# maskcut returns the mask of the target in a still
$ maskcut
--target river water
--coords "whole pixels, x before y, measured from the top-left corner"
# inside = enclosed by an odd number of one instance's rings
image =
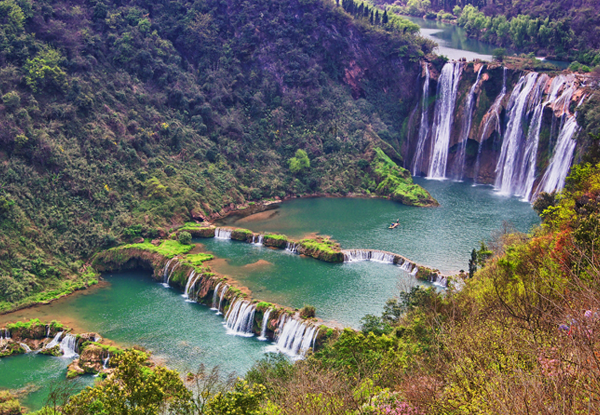
[[[326,198],[293,200],[282,204],[282,208],[242,219],[229,219],[234,225],[258,231],[277,231],[297,239],[312,233],[330,235],[346,248],[370,248],[397,252],[416,262],[451,272],[466,268],[470,251],[502,226],[503,219],[512,222],[516,229],[526,231],[539,222],[529,204],[496,194],[491,187],[452,182],[417,179],[440,203],[439,208],[413,208],[383,199],[346,199]],[[106,283],[50,304],[0,316],[0,324],[37,317],[43,320],[59,320],[79,333],[93,331],[123,346],[139,345],[151,351],[155,359],[183,373],[196,370],[201,363],[210,366],[219,365],[223,371],[243,374],[266,352],[267,344],[254,339],[227,335],[223,325],[223,318],[201,305],[186,302],[177,291],[153,282],[145,271],[105,275]],[[330,264],[278,250],[228,240],[200,239],[205,249],[220,257],[210,265],[216,270],[231,275],[250,288],[255,298],[299,308],[308,303],[317,307],[317,316],[332,324],[357,328],[364,314],[380,314],[386,300],[416,284],[416,280],[396,266],[371,262]],[[68,360],[43,356],[20,356],[0,359],[0,388],[21,389],[33,383],[43,388],[29,395],[24,402],[32,409],[39,408],[44,402],[50,384],[65,377]],[[401,225],[395,231],[386,228],[399,217]],[[88,376],[76,389],[94,381]]]

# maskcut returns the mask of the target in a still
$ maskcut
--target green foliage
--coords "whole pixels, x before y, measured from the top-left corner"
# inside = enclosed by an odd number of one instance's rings
[[[501,62],[503,61],[506,55],[506,49],[502,48],[497,48],[493,50],[492,55],[493,59],[498,61]]]
[[[194,254],[186,255],[184,261],[190,263],[196,267],[200,266],[205,262],[213,259],[215,257],[211,254],[203,253],[197,253],[199,254]]]
[[[120,414],[124,415],[139,414],[157,414],[172,411],[180,413],[191,410],[191,393],[184,385],[176,372],[160,366],[153,368],[146,367],[147,357],[144,353],[130,350],[114,357],[114,362],[117,366],[112,379],[88,388],[71,398],[62,411],[65,415],[102,414]]]
[[[302,149],[298,149],[295,154],[295,156],[291,158],[288,162],[291,173],[296,174],[304,171],[310,168],[310,161],[306,152]]]
[[[185,231],[180,231],[178,234],[178,240],[180,244],[187,245],[191,244],[192,240],[192,237],[190,233]]]
[[[0,393],[0,414],[5,415],[20,415],[23,413],[23,409],[20,404],[16,396],[6,390],[2,390]]]
[[[205,412],[208,415],[223,415],[227,414],[236,415],[246,415],[259,414],[260,404],[265,393],[265,387],[260,384],[249,385],[246,380],[238,380],[232,389],[224,393],[220,392],[212,397]]]
[[[54,49],[48,47],[41,51],[32,59],[28,60],[24,66],[25,74],[25,83],[36,93],[45,88],[49,88],[50,91],[66,92],[68,87],[67,74],[59,67],[62,58],[59,52]]]
[[[113,247],[110,251],[116,252],[120,250],[129,249],[138,249],[156,252],[168,258],[171,258],[175,256],[182,255],[188,252],[194,248],[194,244],[183,244],[178,241],[172,240],[163,240],[159,246],[156,246],[148,242],[139,243],[135,244],[129,244],[114,248]]]
[[[316,314],[316,308],[313,306],[309,305],[305,305],[300,309],[299,314],[299,316],[304,319],[309,318],[314,318]]]

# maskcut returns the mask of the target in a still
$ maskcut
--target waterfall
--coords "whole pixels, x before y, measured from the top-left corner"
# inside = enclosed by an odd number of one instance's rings
[[[193,286],[193,284],[195,281],[194,277],[195,275],[195,270],[192,270],[189,275],[184,289],[184,293],[181,297],[188,299],[190,298],[190,290]]]
[[[526,110],[529,96],[536,84],[538,73],[530,73],[525,76],[521,77],[514,89],[509,100],[508,111],[509,121],[503,141],[500,155],[496,167],[496,174],[495,187],[501,194],[510,195],[513,193],[515,167],[517,167],[521,151],[521,144],[523,140],[523,122],[526,116]]]
[[[255,311],[255,306],[246,301],[240,301],[236,298],[232,304],[228,313],[227,313],[225,326],[228,330],[228,334],[229,334],[247,337],[252,337],[254,334],[252,330],[253,326]]]
[[[575,115],[568,117],[559,134],[554,152],[544,175],[537,190],[536,197],[541,191],[551,193],[560,190],[564,187],[566,177],[569,171],[575,148],[576,142],[573,138],[579,130]]]
[[[263,235],[261,234],[257,235],[253,235],[252,244],[258,245],[262,245],[263,243]]]
[[[425,143],[429,132],[429,116],[428,112],[429,102],[429,89],[430,73],[427,64],[425,64],[425,80],[423,86],[421,109],[421,118],[418,139],[414,158],[412,171],[413,175],[419,175],[421,171],[421,167]]]
[[[10,331],[7,329],[0,329],[0,343],[4,341],[9,339],[10,337]]]
[[[60,344],[60,348],[63,354],[63,357],[68,358],[73,358],[78,356],[75,350],[77,343],[77,338],[71,334],[65,335]]]
[[[416,276],[417,273],[419,269],[417,266],[414,266],[414,267],[410,273],[411,276]]]
[[[462,66],[461,62],[448,62],[443,66],[438,82],[438,95],[434,113],[434,118],[432,132],[432,141],[430,162],[429,166],[428,177],[434,179],[442,179],[446,177],[446,169],[452,124]]]
[[[175,258],[168,260],[164,268],[163,269],[163,282],[166,282],[168,278],[168,273],[170,264],[174,259]]]
[[[430,283],[431,281],[434,285],[439,286],[445,288],[447,287],[447,277],[438,275],[436,275],[430,279]]]
[[[23,343],[19,343],[21,347],[25,350],[25,353],[31,353],[32,351],[31,349],[27,344]]]
[[[286,248],[285,249],[286,251],[292,253],[297,254],[299,253],[297,249],[297,244],[293,242],[289,242],[289,240],[286,244]]]
[[[410,273],[413,267],[413,264],[409,261],[404,261],[400,268],[404,271]]]
[[[62,336],[64,332],[60,332],[55,335],[55,336],[44,348],[44,350],[47,350],[52,348],[59,344],[60,339]]]
[[[217,304],[217,299],[219,287],[220,287],[222,283],[220,281],[215,288],[213,294],[212,305],[211,310],[216,311],[218,311]]]
[[[50,337],[50,329],[51,329],[50,325],[47,325],[46,328],[47,328],[45,337],[47,338]]]
[[[349,262],[370,261],[393,264],[395,255],[387,252],[375,250],[355,249],[353,250],[343,250],[342,252],[344,256],[344,262]]]
[[[475,91],[479,83],[483,66],[482,64],[477,73],[476,81],[472,86],[469,91],[465,105],[463,126],[459,143],[460,146],[458,155],[458,159],[455,163],[455,178],[459,181],[463,179],[466,154],[466,147],[471,129],[472,125],[472,119],[475,101]]]
[[[220,239],[231,239],[232,231],[231,229],[221,228],[216,228],[215,231],[215,238]]]
[[[276,344],[276,349],[294,358],[302,358],[307,351],[311,348],[316,336],[316,328],[292,318],[288,319],[283,315],[279,325],[279,333]]]
[[[110,357],[110,354],[108,354],[108,356],[104,359],[103,360],[103,368],[104,370],[108,369],[108,365]]]
[[[217,309],[217,315],[223,314],[220,312],[221,308],[222,301],[226,292],[228,291],[229,287],[228,285],[225,285],[221,292],[219,302]]]
[[[498,131],[501,135],[501,125],[500,116],[502,105],[502,101],[506,95],[507,90],[506,87],[506,76],[507,70],[505,66],[503,69],[503,85],[500,93],[496,98],[494,102],[486,114],[485,121],[478,148],[478,152],[475,165],[473,179],[476,184],[480,166],[480,160],[483,142],[488,136],[490,124],[494,121],[494,131]]]
[[[261,333],[259,338],[258,336],[258,340],[264,341],[267,340],[266,336],[266,332],[268,324],[270,314],[272,310],[272,309],[268,308],[264,313],[262,322]]]
[[[167,288],[171,286],[169,286],[169,282],[174,272],[181,264],[180,262],[176,262],[174,266],[172,268],[167,278],[166,283],[162,284]]]

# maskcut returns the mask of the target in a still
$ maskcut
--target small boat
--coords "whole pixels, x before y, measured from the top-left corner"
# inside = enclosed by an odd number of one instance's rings
[[[394,224],[390,225],[388,229],[393,229],[395,228],[400,224],[396,222],[397,223],[392,223]]]

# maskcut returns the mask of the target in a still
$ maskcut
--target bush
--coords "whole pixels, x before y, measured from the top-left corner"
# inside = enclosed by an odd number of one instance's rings
[[[192,237],[190,233],[185,231],[178,233],[178,240],[181,244],[188,245],[191,243],[192,239]]]
[[[497,61],[502,62],[504,59],[506,55],[506,49],[502,48],[497,48],[493,50],[492,55],[493,59]]]
[[[315,306],[305,305],[299,312],[300,317],[305,319],[308,318],[314,318],[316,314],[316,310]]]

